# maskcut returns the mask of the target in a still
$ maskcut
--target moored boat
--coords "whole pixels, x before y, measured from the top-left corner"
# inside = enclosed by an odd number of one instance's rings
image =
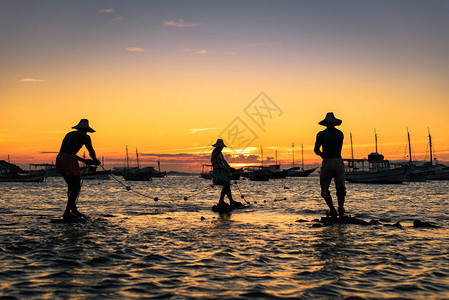
[[[294,167],[289,169],[288,168],[287,177],[307,177],[314,172],[317,168],[317,167],[310,169],[301,169],[298,167]]]
[[[43,182],[45,178],[45,171],[38,171],[28,172],[15,165],[0,159],[0,182]]]
[[[128,149],[126,145],[126,168],[123,168],[122,173],[123,178],[128,181],[150,181],[151,179],[151,171],[149,167],[144,168],[140,168],[140,167],[138,151],[136,148],[136,157],[137,167],[129,167]]]
[[[293,157],[292,164],[292,168],[287,169],[287,177],[307,177],[317,169],[315,166],[315,168],[307,169],[304,168],[304,156],[303,143],[301,146],[302,160],[301,158],[302,168],[296,167],[295,168],[294,149],[294,142],[292,145],[292,153]]]
[[[85,167],[81,167],[81,179],[86,180],[109,180],[110,178],[111,170],[108,170],[98,171],[96,166],[83,166]]]
[[[262,166],[248,166],[250,167],[245,167],[242,176],[254,181],[268,181],[271,177],[272,179],[272,173],[269,169],[265,168]]]
[[[141,168],[135,167],[137,168],[128,168],[124,169],[122,175],[125,180],[130,181],[150,181],[151,179],[151,173],[149,169],[150,168]]]
[[[344,159],[347,163],[345,170],[345,180],[349,182],[358,183],[391,183],[402,184],[408,173],[408,168],[404,167],[392,168],[388,160],[385,160],[383,155],[376,152],[369,154],[368,159]]]
[[[377,134],[375,130],[375,152],[368,155],[368,159],[354,159],[352,140],[352,134],[350,134],[351,148],[351,159],[344,159],[347,164],[345,167],[345,180],[349,182],[358,183],[389,183],[402,184],[408,174],[409,168],[404,166],[402,167],[392,167],[387,159],[386,161],[383,155],[377,152]]]

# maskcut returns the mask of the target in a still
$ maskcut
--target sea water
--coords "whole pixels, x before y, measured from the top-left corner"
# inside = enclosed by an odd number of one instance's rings
[[[250,203],[249,207],[221,216],[210,209],[218,200],[220,188],[211,186],[211,182],[194,176],[155,178],[150,182],[126,182],[120,177],[106,181],[84,181],[78,204],[79,210],[91,218],[86,223],[50,224],[50,218],[61,216],[66,204],[66,186],[62,178],[48,178],[44,183],[0,183],[0,295],[12,299],[88,299],[171,298],[175,299],[228,298],[376,299],[383,298],[406,299],[449,299],[449,293],[449,182],[441,181],[387,185],[347,184],[346,212],[365,220],[381,220],[381,224],[368,226],[339,224],[317,227],[316,222],[303,222],[319,218],[326,213],[326,205],[320,196],[319,177],[281,179],[264,182],[240,180],[231,187],[236,200]],[[438,224],[440,228],[413,228],[414,219]],[[389,226],[399,221],[403,228]]]

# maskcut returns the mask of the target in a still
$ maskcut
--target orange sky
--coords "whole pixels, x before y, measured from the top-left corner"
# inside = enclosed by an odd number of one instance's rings
[[[275,8],[267,1],[255,7],[250,3],[230,2],[226,4],[191,2],[189,6],[178,2],[173,7],[165,2],[111,2],[108,7],[92,3],[60,1],[47,6],[23,7],[14,2],[0,4],[7,14],[0,22],[0,31],[6,46],[1,49],[0,100],[2,115],[0,126],[0,158],[21,164],[53,161],[64,135],[82,118],[88,118],[96,133],[91,134],[98,156],[104,156],[107,165],[122,165],[127,144],[132,155],[138,147],[142,160],[153,164],[160,155],[163,168],[170,170],[196,170],[209,159],[196,156],[211,152],[211,148],[203,148],[216,140],[238,118],[252,130],[255,138],[247,145],[245,154],[259,155],[262,145],[265,157],[273,157],[276,149],[280,160],[291,165],[291,143],[296,143],[296,161],[300,162],[300,145],[304,144],[305,164],[320,162],[312,150],[316,133],[324,128],[318,124],[330,110],[344,122],[339,128],[346,134],[343,156],[350,157],[349,132],[353,135],[355,157],[362,158],[374,150],[374,127],[378,134],[380,151],[389,159],[406,159],[407,125],[411,135],[414,160],[428,159],[428,126],[432,135],[436,157],[441,161],[449,161],[448,102],[449,89],[447,61],[449,46],[444,17],[449,10],[444,2],[422,7],[415,3],[399,7],[395,4],[343,1],[339,7],[325,1],[320,4],[280,2]],[[278,108],[271,117],[266,117],[264,127],[260,127],[244,112],[263,91]],[[229,154],[238,153],[239,147],[233,147]]]

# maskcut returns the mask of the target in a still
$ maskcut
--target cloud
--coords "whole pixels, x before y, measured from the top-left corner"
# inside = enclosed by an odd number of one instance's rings
[[[252,43],[244,45],[243,48],[252,48],[263,47],[268,46],[268,43],[262,42],[258,43]]]
[[[60,152],[46,151],[42,151],[38,153],[42,154],[57,154]]]
[[[196,27],[201,25],[201,23],[186,23],[181,19],[177,21],[172,20],[166,21],[164,21],[164,26],[177,27]]]
[[[115,9],[113,8],[108,8],[106,9],[102,9],[97,12],[102,13],[108,13],[110,14],[115,12]]]
[[[30,78],[23,78],[18,81],[20,82],[44,82],[47,80],[42,79]]]
[[[199,128],[197,129],[189,129],[191,135],[192,134],[193,134],[204,131],[213,130],[218,129],[216,128]]]
[[[205,50],[200,50],[195,53],[197,54],[205,54],[209,53]]]
[[[143,52],[145,51],[144,48],[138,47],[130,47],[125,49],[128,51],[131,52]]]

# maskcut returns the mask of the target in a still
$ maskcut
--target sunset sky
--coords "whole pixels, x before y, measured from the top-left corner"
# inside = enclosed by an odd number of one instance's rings
[[[321,161],[312,151],[316,133],[325,128],[317,124],[331,111],[344,122],[339,128],[345,133],[343,157],[350,158],[350,131],[353,137],[354,156],[361,159],[374,151],[374,128],[378,133],[379,150],[388,160],[406,159],[407,126],[411,136],[413,157],[417,160],[429,159],[428,127],[432,136],[435,154],[439,161],[449,161],[449,1],[120,1],[16,1],[0,0],[0,108],[0,159],[23,165],[54,161],[64,135],[84,117],[97,132],[91,134],[95,150],[108,166],[123,166],[126,144],[133,159],[137,147],[142,161],[153,165],[159,157],[165,170],[198,171],[208,160],[212,143],[222,136],[230,145],[227,154],[241,156],[230,160],[236,163],[258,163],[261,145],[265,159],[274,159],[276,150],[285,167],[291,166],[293,142],[296,163],[300,163],[302,143],[306,165]],[[245,129],[244,139],[234,141],[229,132]]]

